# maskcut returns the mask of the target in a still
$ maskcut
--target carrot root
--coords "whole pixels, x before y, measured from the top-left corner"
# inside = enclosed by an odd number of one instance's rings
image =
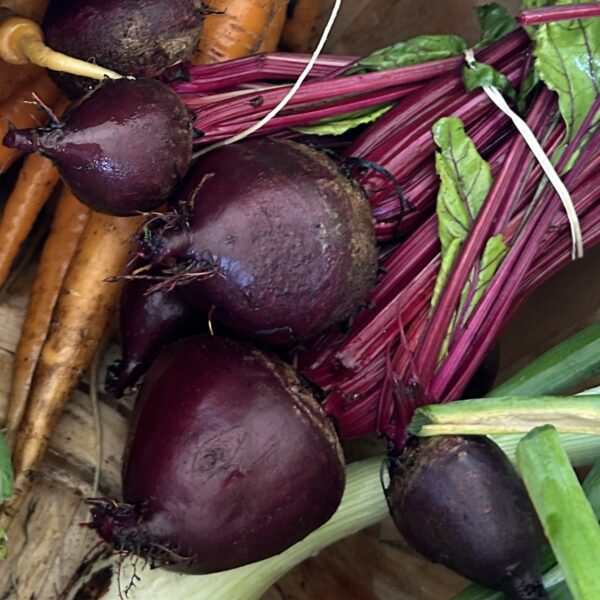
[[[206,18],[197,52],[192,60],[196,65],[223,61],[241,57],[261,51],[276,50],[284,23],[287,0],[245,0],[241,1],[221,0],[209,0],[209,8],[216,14],[209,14]]]
[[[31,230],[43,206],[47,202],[60,178],[57,170],[50,160],[36,154],[32,154],[25,159],[14,188],[6,204],[0,223],[0,286],[4,283],[22,244]]]
[[[31,294],[19,342],[15,354],[12,382],[5,423],[7,444],[12,447],[16,433],[24,413],[36,365],[49,328],[52,314],[68,267],[75,252],[84,227],[88,219],[90,210],[79,202],[69,189],[65,187],[59,198],[52,223],[51,230],[42,252]]]
[[[52,433],[65,405],[83,372],[90,362],[109,324],[122,286],[118,283],[110,283],[105,280],[124,271],[130,256],[130,242],[142,223],[143,217],[112,217],[98,213],[92,213],[86,225],[68,270],[54,310],[48,335],[43,345],[33,381],[29,401],[17,435],[13,460],[16,478],[13,498],[3,507],[4,511],[0,526],[12,518],[30,487],[34,473],[40,466]]]
[[[309,53],[313,51],[317,41],[319,17],[322,9],[322,0],[290,0],[287,13],[288,17],[285,24],[281,38],[281,48],[286,51],[294,52]]]

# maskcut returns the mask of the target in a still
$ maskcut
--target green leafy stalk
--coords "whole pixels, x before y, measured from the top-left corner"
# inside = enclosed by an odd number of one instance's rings
[[[296,127],[294,130],[305,134],[320,135],[340,135],[356,127],[374,122],[391,108],[393,104],[386,104],[384,106],[357,111],[339,116],[321,120],[317,124],[303,127]]]
[[[365,72],[377,71],[418,64],[450,57],[460,54],[467,48],[466,42],[461,37],[454,35],[422,35],[378,50],[357,62],[346,74],[355,74]]]
[[[430,405],[417,409],[409,427],[409,432],[421,436],[460,434],[485,435],[526,433],[536,426],[551,422],[559,432],[600,435],[600,395],[588,395],[569,397],[543,396],[535,398],[513,397],[466,400],[446,404]]]
[[[490,86],[497,88],[505,95],[514,100],[517,98],[516,92],[505,75],[490,65],[475,61],[470,65],[463,67],[463,80],[466,90],[469,92],[479,87]]]
[[[435,285],[431,304],[433,308],[437,304],[458,255],[491,188],[492,178],[489,164],[481,157],[472,141],[465,132],[462,122],[457,117],[444,117],[435,123],[433,129],[434,141],[440,150],[436,155],[436,170],[440,179],[437,203],[438,230],[441,243],[441,266]],[[443,356],[453,329],[458,320],[465,321],[481,297],[506,253],[507,249],[501,236],[494,236],[488,240],[479,265],[472,273],[462,293],[460,306],[448,333],[442,354]]]
[[[583,484],[583,489],[585,493],[597,519],[600,520],[600,458],[595,463],[592,469],[588,474]]]
[[[517,26],[517,22],[508,12],[504,7],[496,3],[492,3],[478,6],[475,9],[481,30],[481,37],[482,41],[477,44],[478,47],[488,44],[499,39],[514,30]]]
[[[14,476],[10,453],[4,438],[0,433],[0,503],[7,501],[13,495],[14,481]],[[0,560],[6,559],[8,553],[8,538],[6,532],[0,527]]]
[[[0,433],[0,503],[10,499],[13,493],[14,477],[10,452],[3,436]]]
[[[565,340],[537,358],[516,374],[504,382],[489,393],[487,397],[514,396],[529,396],[541,394],[562,394],[570,391],[600,373],[600,321],[588,327]]]
[[[550,544],[561,568],[571,592],[576,600],[588,600],[600,598],[600,580],[597,576],[597,568],[600,557],[600,526],[565,453],[561,447],[555,428],[547,425],[535,429],[525,436],[517,448],[517,465]]]

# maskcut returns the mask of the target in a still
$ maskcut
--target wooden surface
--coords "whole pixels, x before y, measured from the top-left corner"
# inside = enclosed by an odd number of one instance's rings
[[[0,565],[0,600],[56,599],[76,567],[97,542],[95,536],[79,524],[87,520],[87,510],[82,498],[90,495],[95,462],[95,438],[91,404],[84,381],[68,406],[55,435],[42,472],[26,506],[9,531],[11,553],[9,559]],[[446,570],[422,560],[404,546],[389,523],[384,523],[334,546],[295,569],[266,594],[265,600],[447,600],[466,583],[462,579]],[[600,280],[597,276],[600,250],[596,250],[539,290],[504,334],[502,350],[503,371],[509,373],[559,340],[600,316]],[[365,53],[389,43],[420,33],[461,32],[472,42],[478,36],[469,0],[344,0],[343,9],[328,45],[329,49],[344,53]],[[102,394],[100,400],[103,441],[100,494],[118,496],[120,461],[131,401],[117,402]],[[0,412],[4,410],[13,357],[32,273],[25,273],[0,304]],[[347,447],[347,457],[351,459],[382,449],[375,440]],[[115,356],[115,348],[110,348],[105,363]],[[504,4],[516,6],[516,0],[509,0]]]

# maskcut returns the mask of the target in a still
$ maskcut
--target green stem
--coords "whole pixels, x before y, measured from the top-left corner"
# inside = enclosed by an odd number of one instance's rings
[[[460,434],[483,435],[528,433],[535,426],[552,423],[560,433],[571,433],[600,435],[600,395],[564,397],[544,396],[533,398],[510,397],[456,401],[452,403],[426,406],[417,410],[409,427],[411,433],[421,436]]]
[[[490,392],[487,397],[516,396],[534,396],[542,394],[551,395],[569,393],[577,387],[600,373],[600,321],[575,334],[554,347],[530,363],[523,369]]]
[[[517,447],[517,465],[548,539],[575,600],[594,600],[600,598],[600,580],[597,576],[598,562],[600,558],[600,526],[575,474],[567,456],[560,444],[556,430],[551,425],[536,428],[524,437]]]

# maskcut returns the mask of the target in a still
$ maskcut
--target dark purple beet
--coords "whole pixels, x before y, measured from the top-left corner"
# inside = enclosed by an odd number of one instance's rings
[[[189,167],[192,153],[192,123],[189,113],[176,94],[161,82],[149,79],[128,80],[122,79],[105,82],[73,107],[65,117],[64,122],[47,128],[10,130],[4,137],[3,144],[29,152],[37,151],[55,161],[62,177],[81,201],[95,210],[115,215],[128,215],[157,208],[172,192]]]
[[[261,139],[239,143],[216,150],[194,163],[184,188],[178,197],[175,208],[181,222],[176,228],[171,218],[164,232],[156,231],[148,252],[149,261],[171,271],[181,269],[182,289],[191,302],[204,311],[214,309],[213,318],[232,330],[271,343],[287,343],[310,338],[350,316],[365,299],[376,280],[377,256],[371,212],[366,198],[339,170],[332,160],[314,149],[293,142]],[[217,273],[211,277],[190,277],[191,271]]]
[[[92,0],[52,0],[42,24],[47,44],[55,50],[85,60],[93,60],[100,65],[126,75],[141,77],[155,77],[171,65],[187,59],[193,54],[200,36],[205,8],[200,0]],[[80,95],[98,83],[92,80],[52,71],[49,73],[62,90],[72,97]]]
[[[434,562],[439,562],[481,584],[504,591],[512,600],[543,600],[548,598],[541,583],[539,559],[543,537],[539,523],[524,486],[505,454],[489,438],[473,436],[445,436],[411,440],[391,469],[391,482],[387,494],[392,516],[400,532],[415,549]]]
[[[127,282],[123,288],[120,301],[120,339],[123,358],[112,364],[109,368],[106,380],[106,388],[118,397],[122,396],[126,389],[133,386],[150,365],[163,346],[167,345],[187,335],[198,333],[199,327],[197,312],[185,299],[178,289],[159,289],[152,292],[148,291],[157,284],[155,280],[139,279]]]
[[[136,553],[156,564],[184,572],[207,573],[228,569],[267,558],[297,542],[329,519],[340,502],[344,485],[343,457],[335,432],[317,402],[303,389],[292,368],[250,346],[223,338],[201,335],[184,339],[163,350],[147,372],[136,405],[124,462],[123,479],[124,504],[92,500],[92,526],[116,549]]]

